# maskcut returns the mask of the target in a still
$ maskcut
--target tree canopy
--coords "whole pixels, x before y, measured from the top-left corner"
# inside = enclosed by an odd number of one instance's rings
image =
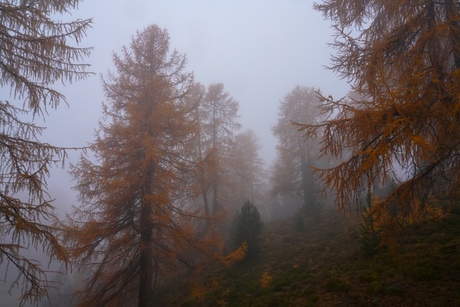
[[[302,126],[308,137],[318,136],[318,129],[323,129],[321,152],[338,157],[347,152],[342,162],[331,168],[320,170],[320,174],[327,186],[337,192],[338,205],[341,209],[358,200],[374,181],[381,183],[392,177],[400,178],[400,184],[389,197],[379,202],[380,209],[387,211],[389,205],[396,206],[390,220],[393,226],[401,225],[405,217],[413,212],[414,208],[422,206],[432,197],[458,196],[460,184],[460,136],[457,132],[460,119],[459,83],[460,79],[460,15],[458,2],[453,0],[383,1],[327,0],[314,6],[332,21],[336,34],[333,46],[337,51],[330,68],[349,81],[356,97],[335,100],[331,97],[322,97],[324,104],[323,111],[331,115],[324,123]]]
[[[267,201],[265,185],[265,176],[264,163],[259,154],[261,146],[258,138],[253,130],[249,129],[236,135],[233,144],[230,154],[231,174],[231,188],[230,203],[234,206],[231,211],[235,211],[240,207],[236,204],[244,203],[247,199],[253,204],[261,208]]]
[[[67,14],[77,7],[79,1],[75,0],[53,1],[49,0],[42,1],[1,1],[0,6],[0,87],[9,88],[10,96],[0,98],[0,263],[5,263],[13,270],[17,269],[18,277],[11,286],[23,285],[22,290],[21,303],[37,301],[47,294],[49,286],[45,269],[40,263],[25,256],[24,250],[33,247],[43,252],[52,259],[68,262],[68,253],[61,245],[58,239],[56,227],[52,226],[56,219],[51,202],[52,198],[48,193],[46,178],[49,174],[50,167],[56,164],[63,163],[66,156],[66,149],[40,142],[39,138],[44,128],[23,119],[45,116],[47,107],[56,108],[65,98],[63,94],[53,88],[54,82],[71,82],[86,78],[89,74],[85,69],[89,66],[80,62],[90,54],[91,48],[75,47],[80,43],[91,23],[91,19],[79,19],[64,23],[54,19],[61,14]]]
[[[113,57],[116,71],[108,74],[103,85],[107,100],[104,110],[105,120],[101,121],[98,136],[91,147],[96,160],[83,157],[73,171],[82,205],[76,209],[69,222],[68,243],[79,266],[90,269],[91,275],[82,293],[80,304],[84,306],[131,305],[148,306],[152,303],[159,278],[182,264],[192,266],[191,251],[206,254],[217,253],[219,241],[212,237],[212,232],[198,236],[200,221],[207,217],[201,207],[195,206],[193,201],[197,196],[193,177],[195,173],[195,163],[190,158],[199,123],[192,120],[193,104],[184,103],[193,83],[193,74],[185,71],[186,57],[175,50],[170,50],[168,32],[155,25],[150,25],[132,37],[131,44]]]
[[[272,172],[272,194],[295,197],[299,199],[305,209],[313,210],[317,202],[314,178],[312,174],[312,168],[319,156],[315,139],[308,139],[304,138],[303,133],[298,131],[298,127],[295,123],[313,124],[321,121],[320,106],[320,101],[317,96],[317,89],[311,87],[297,86],[288,93],[280,103],[277,124],[271,129],[278,141],[277,148],[277,157]]]
[[[194,138],[195,143],[194,158],[199,170],[198,179],[198,185],[200,188],[203,200],[203,205],[206,215],[215,217],[221,213],[228,204],[228,197],[225,193],[225,189],[228,185],[227,179],[230,161],[230,154],[233,144],[236,131],[241,127],[238,118],[239,102],[235,99],[229,93],[225,91],[224,84],[220,83],[216,83],[210,84],[207,88],[199,83],[195,83],[186,99],[190,105],[195,107],[193,114],[193,119],[199,126]]]
[[[262,232],[263,223],[260,217],[260,214],[256,206],[255,206],[248,200],[246,200],[241,208],[241,210],[237,210],[234,216],[231,231],[231,237],[232,245],[236,248],[240,247],[246,243],[247,247],[246,256],[249,257],[253,256],[258,250],[260,247],[260,236]]]

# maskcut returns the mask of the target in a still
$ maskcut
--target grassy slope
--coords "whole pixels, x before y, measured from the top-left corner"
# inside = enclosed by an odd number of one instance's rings
[[[258,255],[253,258],[226,268],[209,269],[200,273],[198,278],[187,286],[176,281],[174,285],[161,295],[160,306],[460,306],[460,209],[451,211],[442,221],[431,222],[409,228],[405,245],[397,252],[383,251],[372,257],[365,257],[359,247],[359,233],[356,221],[332,210],[323,213],[321,220],[315,222],[305,218],[305,229],[301,232],[295,230],[294,219],[273,222],[266,225],[263,234],[263,245]],[[269,285],[263,288],[261,281],[264,274],[271,278]]]

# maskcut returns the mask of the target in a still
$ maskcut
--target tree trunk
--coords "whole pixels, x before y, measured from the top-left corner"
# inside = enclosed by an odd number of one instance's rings
[[[311,212],[313,208],[312,207],[313,204],[310,203],[310,197],[311,197],[309,189],[308,170],[308,166],[307,165],[305,156],[301,156],[301,164],[302,184],[303,196],[304,208],[309,212]]]
[[[153,206],[152,201],[148,198],[150,187],[150,180],[152,177],[151,171],[148,171],[146,175],[147,181],[145,184],[144,192],[144,196],[141,203],[140,232],[140,278],[138,302],[138,307],[146,307],[153,298],[154,290],[154,279],[155,269],[153,263],[153,225],[152,217],[153,213]]]
[[[451,41],[453,52],[455,68],[456,69],[460,68],[460,26],[458,21],[459,19],[459,10],[458,6],[457,1],[451,0],[445,0],[446,12],[446,17],[449,22],[450,33],[451,37]]]
[[[209,204],[208,195],[207,189],[203,187],[202,190],[202,195],[203,197],[204,209],[207,220],[209,217]]]
[[[213,213],[214,215],[218,213],[220,211],[219,209],[218,198],[217,200],[218,194],[218,187],[217,183],[213,183],[212,187],[213,197]]]
[[[297,140],[297,144],[300,157],[300,161],[301,181],[301,187],[303,194],[303,206],[308,212],[312,211],[309,209],[312,209],[309,203],[308,182],[307,163],[305,145],[303,140],[299,138]]]

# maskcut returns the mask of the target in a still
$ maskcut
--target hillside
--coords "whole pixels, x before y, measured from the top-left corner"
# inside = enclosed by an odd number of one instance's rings
[[[460,208],[451,209],[442,220],[411,226],[404,240],[405,244],[397,251],[384,250],[372,257],[364,255],[360,249],[358,224],[355,215],[346,216],[333,210],[324,210],[319,220],[304,219],[305,228],[301,231],[296,231],[295,218],[266,223],[262,237],[263,245],[258,255],[253,258],[226,268],[209,269],[200,273],[200,277],[187,285],[177,281],[159,293],[161,300],[157,305],[166,306],[460,306]]]

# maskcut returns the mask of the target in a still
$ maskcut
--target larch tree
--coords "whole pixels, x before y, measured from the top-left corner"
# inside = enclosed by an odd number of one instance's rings
[[[239,102],[232,97],[229,93],[225,91],[222,83],[210,84],[207,88],[199,84],[196,85],[195,94],[198,105],[196,118],[199,124],[199,131],[196,141],[196,148],[198,152],[198,161],[201,172],[200,182],[205,212],[214,216],[221,212],[227,201],[224,191],[228,183],[226,179],[228,174],[230,153],[236,132],[240,127],[238,120],[239,116],[238,114]]]
[[[0,85],[10,94],[0,100],[0,264],[6,264],[6,270],[10,270],[15,278],[11,285],[12,288],[22,284],[21,306],[27,301],[37,302],[46,295],[49,287],[46,270],[38,261],[29,258],[25,251],[30,248],[42,251],[53,260],[64,261],[67,265],[69,258],[67,252],[60,243],[56,227],[52,226],[57,220],[52,203],[52,198],[48,191],[46,179],[52,166],[64,163],[67,149],[40,142],[39,137],[45,128],[34,124],[35,119],[47,116],[47,108],[57,108],[60,103],[65,102],[65,96],[53,87],[56,82],[72,82],[86,78],[89,74],[85,69],[89,66],[80,62],[91,53],[91,48],[82,48],[78,47],[91,23],[90,19],[63,22],[55,20],[59,16],[68,14],[78,6],[79,0],[65,0],[59,1],[44,0],[40,1],[1,1],[0,6]]]
[[[209,140],[206,140],[202,128],[202,117],[205,121],[207,117],[207,113],[202,111],[202,106],[203,100],[206,94],[206,90],[205,86],[198,82],[197,82],[192,85],[188,95],[185,98],[185,102],[188,104],[191,111],[188,118],[198,126],[193,137],[194,147],[193,145],[194,150],[191,151],[192,159],[196,165],[195,169],[196,173],[195,178],[195,187],[202,199],[202,204],[204,212],[207,218],[206,222],[209,226],[211,221],[210,206],[208,196],[208,192],[211,185],[210,177],[213,172],[212,170],[215,166],[209,158],[209,153],[207,149],[210,147]]]
[[[324,111],[332,115],[321,124],[303,126],[308,137],[317,136],[318,129],[323,130],[321,152],[339,157],[345,149],[349,155],[341,164],[318,171],[326,185],[336,192],[339,209],[358,201],[363,192],[373,188],[368,186],[374,182],[384,182],[391,177],[401,178],[401,184],[386,198],[378,202],[377,209],[381,212],[391,212],[386,235],[390,234],[404,224],[404,219],[418,207],[423,207],[431,197],[458,196],[460,184],[460,136],[458,132],[460,120],[460,7],[458,1],[450,0],[376,1],[328,0],[314,6],[327,18],[331,19],[336,31],[335,39],[332,45],[338,50],[330,67],[342,77],[347,79],[359,98],[352,101],[345,99],[335,100],[331,97],[324,97]]]
[[[230,154],[230,169],[232,196],[230,202],[233,206],[232,211],[236,211],[243,204],[248,200],[259,208],[263,207],[266,201],[265,180],[265,175],[264,162],[259,154],[261,147],[258,137],[252,129],[249,129],[236,135],[234,141]]]
[[[203,252],[207,247],[206,239],[195,236],[196,224],[203,215],[201,210],[195,210],[189,201],[195,196],[191,187],[193,164],[186,159],[193,135],[197,126],[189,120],[189,105],[183,102],[193,82],[193,74],[185,72],[186,56],[170,50],[168,33],[154,24],[133,36],[129,47],[123,47],[121,53],[113,55],[116,72],[108,74],[103,83],[107,103],[103,110],[105,117],[101,122],[97,138],[91,146],[95,156],[94,160],[83,157],[73,171],[77,181],[76,189],[80,194],[81,207],[76,209],[69,224],[68,243],[73,247],[74,255],[82,268],[88,268],[91,275],[82,293],[80,306],[119,306],[126,305],[151,306],[158,278],[180,263],[187,263],[186,251],[189,247]]]
[[[277,157],[274,166],[272,176],[272,194],[276,195],[279,193],[285,196],[291,194],[295,194],[302,200],[302,204],[304,208],[312,212],[317,204],[316,185],[312,171],[312,167],[318,158],[317,143],[314,139],[306,139],[295,123],[308,123],[313,124],[319,122],[321,118],[320,109],[320,101],[317,95],[317,89],[310,87],[296,86],[292,91],[288,93],[280,103],[277,123],[272,129],[273,133],[278,140],[277,149]]]

